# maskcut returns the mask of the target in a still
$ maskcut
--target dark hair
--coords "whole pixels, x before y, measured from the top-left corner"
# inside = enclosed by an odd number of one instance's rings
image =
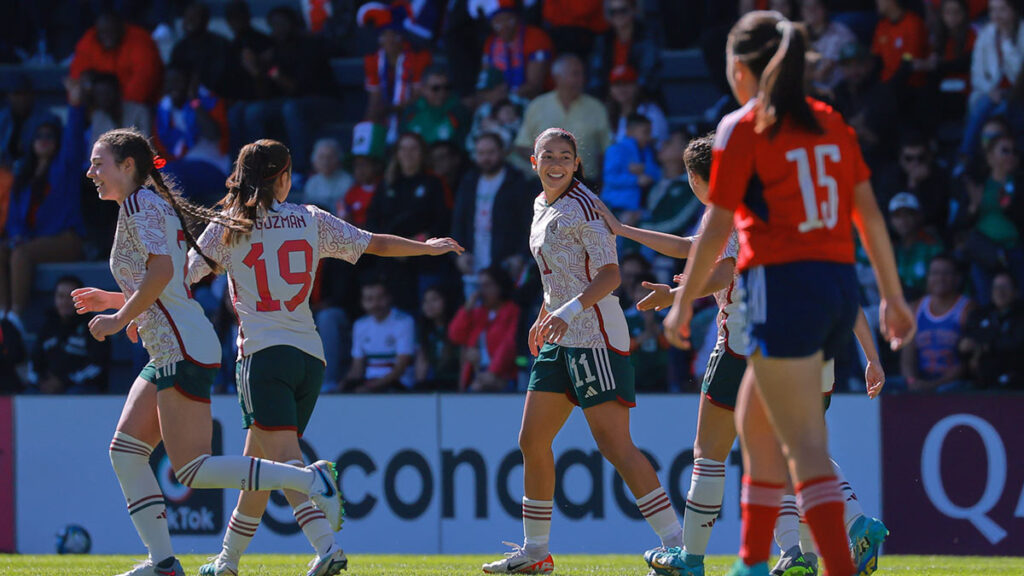
[[[360,285],[360,292],[361,292],[369,288],[377,287],[381,287],[388,296],[391,297],[391,291],[387,280],[384,276],[376,275],[371,275],[363,280]]]
[[[246,221],[247,225],[240,228],[226,228],[223,235],[224,242],[229,244],[236,240],[238,234],[251,232],[254,222],[258,219],[260,212],[268,210],[274,202],[275,196],[274,186],[278,178],[291,168],[291,156],[288,148],[278,141],[267,139],[262,139],[242,147],[235,163],[233,171],[226,181],[227,192],[217,205],[228,217]]]
[[[54,287],[67,283],[68,284],[72,284],[75,288],[75,289],[83,287],[84,285],[83,281],[77,276],[69,274],[66,274],[59,277],[54,285]]]
[[[502,137],[498,133],[489,130],[485,130],[476,135],[474,139],[474,145],[475,145],[484,140],[492,140],[503,153],[505,150],[505,143]]]
[[[225,19],[239,18],[243,18],[247,20],[251,20],[251,12],[248,3],[244,0],[234,0],[225,7]]]
[[[964,16],[963,24],[959,30],[951,30],[947,28],[943,18],[938,18],[938,27],[936,37],[935,46],[940,54],[944,54],[946,45],[951,41],[953,42],[953,50],[954,58],[969,54],[967,47],[968,38],[971,27],[969,7],[966,0],[942,0],[942,3],[949,2],[954,2],[963,10]]]
[[[522,114],[522,107],[508,98],[503,98],[492,105],[490,115],[491,118],[496,118],[499,111],[506,107],[512,106],[519,114]]]
[[[27,187],[30,188],[30,194],[39,202],[46,193],[49,183],[49,169],[52,164],[60,155],[62,143],[62,127],[59,122],[51,121],[45,121],[36,126],[33,136],[33,144],[29,147],[25,156],[17,162],[14,170],[15,174],[13,186],[15,192]],[[39,131],[47,128],[52,131],[54,135],[55,149],[53,155],[45,162],[45,166],[40,166],[42,160],[35,154],[34,141]]]
[[[447,66],[440,64],[432,64],[425,68],[420,77],[425,80],[427,78],[431,76],[442,76],[450,78],[450,73]]]
[[[749,67],[759,81],[756,130],[760,132],[768,128],[771,137],[777,133],[783,120],[790,116],[799,127],[819,135],[823,131],[806,100],[804,76],[807,41],[803,26],[790,21],[777,12],[769,11],[755,11],[746,14],[733,26],[728,37],[727,51]]]
[[[628,261],[634,261],[639,263],[643,268],[643,273],[649,273],[652,269],[652,264],[643,254],[637,251],[633,251],[626,253],[622,258],[620,263],[624,265]]]
[[[537,148],[542,142],[552,138],[560,138],[570,143],[575,156],[579,156],[576,137],[570,132],[563,128],[552,127],[545,130],[538,135],[534,143],[534,155],[536,155]],[[574,178],[581,181],[585,178],[582,159],[573,174]]]
[[[1001,267],[993,272],[992,276],[993,284],[995,279],[1000,276],[1006,276],[1010,281],[1011,285],[1014,289],[1014,293],[1018,287],[1018,282],[1011,270]]]
[[[635,112],[628,115],[626,121],[627,129],[639,124],[652,125],[650,118],[641,114]]]
[[[385,179],[389,184],[393,184],[399,176],[400,169],[399,167],[397,149],[403,139],[409,138],[415,141],[421,152],[420,173],[423,173],[426,169],[427,161],[428,147],[422,136],[413,132],[403,132],[396,141],[395,148],[396,153],[391,154],[391,160],[386,169],[385,174]]]
[[[687,169],[707,182],[710,182],[710,174],[712,163],[712,154],[715,132],[713,131],[703,136],[690,140],[684,152],[683,157],[684,163]]]
[[[117,163],[120,164],[130,157],[134,163],[134,178],[136,186],[150,188],[168,203],[178,217],[187,245],[201,255],[213,271],[221,269],[217,263],[205,255],[197,245],[192,227],[194,223],[216,222],[230,229],[241,229],[246,226],[251,227],[253,222],[238,218],[226,217],[213,210],[192,204],[183,198],[173,179],[165,179],[163,174],[154,166],[155,149],[148,138],[133,128],[122,128],[109,131],[101,135],[97,141],[109,147]]]
[[[304,29],[304,24],[301,17],[297,11],[288,5],[277,5],[269,10],[266,15],[266,20],[269,22],[273,17],[278,16],[285,18],[288,20],[294,31],[298,31]]]
[[[514,282],[506,270],[500,265],[492,265],[480,271],[480,274],[489,276],[497,285],[499,289],[499,297],[502,302],[508,301],[512,298],[514,289]]]
[[[928,267],[930,268],[932,264],[938,261],[945,261],[952,265],[958,275],[961,275],[960,262],[951,254],[947,252],[943,252],[934,256],[929,260]]]
[[[900,148],[915,147],[919,147],[923,148],[927,151],[930,150],[930,142],[923,133],[917,130],[912,129],[904,132],[900,139]]]

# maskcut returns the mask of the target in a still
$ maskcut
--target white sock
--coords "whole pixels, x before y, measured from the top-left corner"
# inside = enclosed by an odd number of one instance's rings
[[[697,458],[694,462],[683,521],[683,541],[686,552],[691,555],[703,556],[707,548],[713,526],[720,512],[724,494],[725,478],[725,463],[705,458]]]
[[[324,513],[315,507],[311,501],[307,500],[292,510],[297,522],[319,557],[325,556],[335,542],[334,533]]]
[[[149,551],[149,556],[155,564],[173,556],[166,515],[165,501],[156,478],[149,464],[149,460],[153,447],[122,432],[115,432],[109,448],[110,459],[126,500],[130,516],[141,539]]]
[[[838,464],[833,459],[831,462],[837,479],[844,497],[844,522],[848,533],[856,521],[860,518],[864,516],[863,511],[856,494],[847,480]]]
[[[524,547],[531,558],[542,560],[549,554],[549,542],[551,519],[553,507],[553,500],[532,500],[523,496],[522,503],[522,513],[524,529]]]
[[[219,488],[261,491],[284,489],[291,490],[305,494],[309,493],[314,480],[313,471],[263,459],[244,456],[211,456],[205,453],[174,472],[180,483],[191,488]]]
[[[222,555],[230,566],[237,568],[239,561],[255,534],[261,519],[242,514],[236,508],[233,512],[224,537],[222,549]]]
[[[666,548],[675,547],[682,547],[683,543],[682,536],[682,528],[670,500],[663,488],[660,486],[648,494],[637,499],[636,504],[642,514],[659,537]]]
[[[803,516],[801,516],[799,523],[799,539],[801,552],[804,554],[817,554],[815,543],[810,529]]]
[[[800,545],[800,514],[796,503],[796,499],[794,495],[788,494],[783,497],[781,506],[775,526],[774,536],[781,552],[785,553],[794,546]]]

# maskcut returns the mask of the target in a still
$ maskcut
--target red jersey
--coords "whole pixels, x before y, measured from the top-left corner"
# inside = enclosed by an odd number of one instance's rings
[[[898,21],[893,22],[883,17],[878,22],[872,43],[871,52],[882,59],[881,79],[886,82],[895,75],[905,58],[922,59],[929,57],[929,35],[923,19],[913,12],[905,11]],[[923,86],[927,77],[919,71],[910,75],[908,82],[911,86]]]
[[[851,219],[854,186],[869,179],[870,172],[862,157],[856,135],[837,112],[825,103],[808,98],[808,102],[824,133],[815,134],[794,126],[787,118],[773,137],[768,129],[760,134],[755,133],[755,100],[721,120],[715,136],[709,198],[711,204],[735,212],[734,221],[741,243],[736,267],[741,271],[752,267],[802,261],[854,262],[854,246]]]

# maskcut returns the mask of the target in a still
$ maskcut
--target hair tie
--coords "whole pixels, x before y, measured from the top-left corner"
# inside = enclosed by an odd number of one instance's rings
[[[153,159],[153,167],[158,170],[163,169],[167,164],[166,160],[157,154],[154,154]]]
[[[271,180],[275,179],[289,169],[291,165],[291,160],[289,156],[286,161],[282,167],[273,174],[265,178],[264,180]]]

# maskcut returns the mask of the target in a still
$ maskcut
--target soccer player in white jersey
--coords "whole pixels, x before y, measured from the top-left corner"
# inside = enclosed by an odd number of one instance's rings
[[[215,270],[227,273],[232,304],[239,319],[237,381],[244,426],[249,429],[244,454],[303,466],[298,438],[306,428],[321,389],[326,359],[308,302],[319,259],[338,258],[354,264],[363,253],[389,257],[403,257],[461,252],[462,248],[451,238],[434,238],[422,243],[390,235],[370,234],[318,208],[285,202],[291,188],[291,158],[288,148],[275,140],[260,140],[242,147],[227,185],[229,190],[219,204],[226,219],[252,222],[248,230],[240,231],[216,222],[209,225],[190,254],[188,279],[191,284]],[[220,554],[199,570],[201,576],[237,575],[239,560],[254,535],[267,504],[269,493],[242,492],[228,525]],[[318,555],[310,564],[308,576],[330,576],[347,567],[347,557],[336,543],[330,525],[305,494],[285,491],[297,521]],[[212,267],[202,255],[206,254],[216,266]]]
[[[150,556],[124,576],[179,576],[184,573],[171,548],[163,497],[148,461],[154,446],[163,441],[177,480],[189,488],[239,488],[249,490],[289,489],[309,495],[320,509],[340,527],[342,504],[333,463],[321,461],[304,468],[244,456],[211,456],[212,419],[210,409],[210,387],[217,369],[220,349],[216,334],[186,286],[186,246],[195,246],[185,215],[207,220],[218,219],[216,213],[190,205],[165,183],[159,169],[164,164],[145,137],[130,128],[105,132],[93,147],[88,175],[93,180],[101,199],[117,202],[120,207],[109,267],[122,292],[108,292],[92,288],[75,289],[72,294],[78,313],[118,311],[113,314],[99,314],[90,323],[91,334],[99,341],[128,327],[131,338],[141,337],[151,359],[132,385],[110,447],[110,458],[128,504],[129,513]],[[225,224],[233,227],[242,223],[221,218]]]
[[[736,277],[735,264],[739,243],[734,229],[702,292],[703,296],[713,294],[719,307],[717,343],[711,354],[703,382],[694,447],[694,462],[683,525],[683,549],[650,550],[645,557],[654,572],[662,576],[703,576],[705,552],[724,497],[725,461],[736,438],[734,414],[738,392],[747,363],[742,346],[731,341],[744,333],[743,319],[733,298]],[[816,573],[817,563],[807,524],[801,523],[795,497],[790,494],[785,497],[776,527],[776,538],[783,553],[772,576],[810,576]],[[673,258],[686,258],[693,243],[707,223],[703,218],[697,236],[684,238],[622,224],[604,204],[599,202],[599,212],[614,234],[627,238]],[[698,200],[707,205],[714,137],[712,133],[690,141],[684,153],[684,160],[691,188]],[[855,333],[868,361],[865,374],[868,396],[874,399],[880,393],[885,379],[866,318],[861,311],[855,326]],[[844,493],[846,525],[851,534],[852,546],[858,549],[864,548],[856,523],[878,522],[864,516],[856,497],[837,464],[832,462]],[[640,310],[660,310],[672,306],[675,290],[664,284],[644,283],[651,292],[637,305]],[[835,381],[834,360],[827,363],[823,372],[822,387],[827,411]],[[877,545],[873,551],[863,550],[858,554],[877,553]],[[678,274],[677,281],[684,284],[685,278]]]
[[[581,407],[602,455],[616,468],[636,498],[639,509],[666,547],[680,546],[682,530],[673,507],[649,461],[633,443],[629,428],[629,408],[635,405],[633,370],[628,357],[629,337],[624,315],[613,292],[620,282],[614,238],[596,211],[596,196],[580,181],[582,169],[574,136],[561,128],[550,128],[538,136],[531,162],[544,190],[535,200],[529,245],[541,272],[544,300],[538,318],[529,331],[529,350],[538,358],[532,368],[519,439],[524,468],[523,516],[525,541],[502,559],[482,566],[485,573],[544,574],[555,568],[548,547],[556,472],[551,443],[577,404]]]

